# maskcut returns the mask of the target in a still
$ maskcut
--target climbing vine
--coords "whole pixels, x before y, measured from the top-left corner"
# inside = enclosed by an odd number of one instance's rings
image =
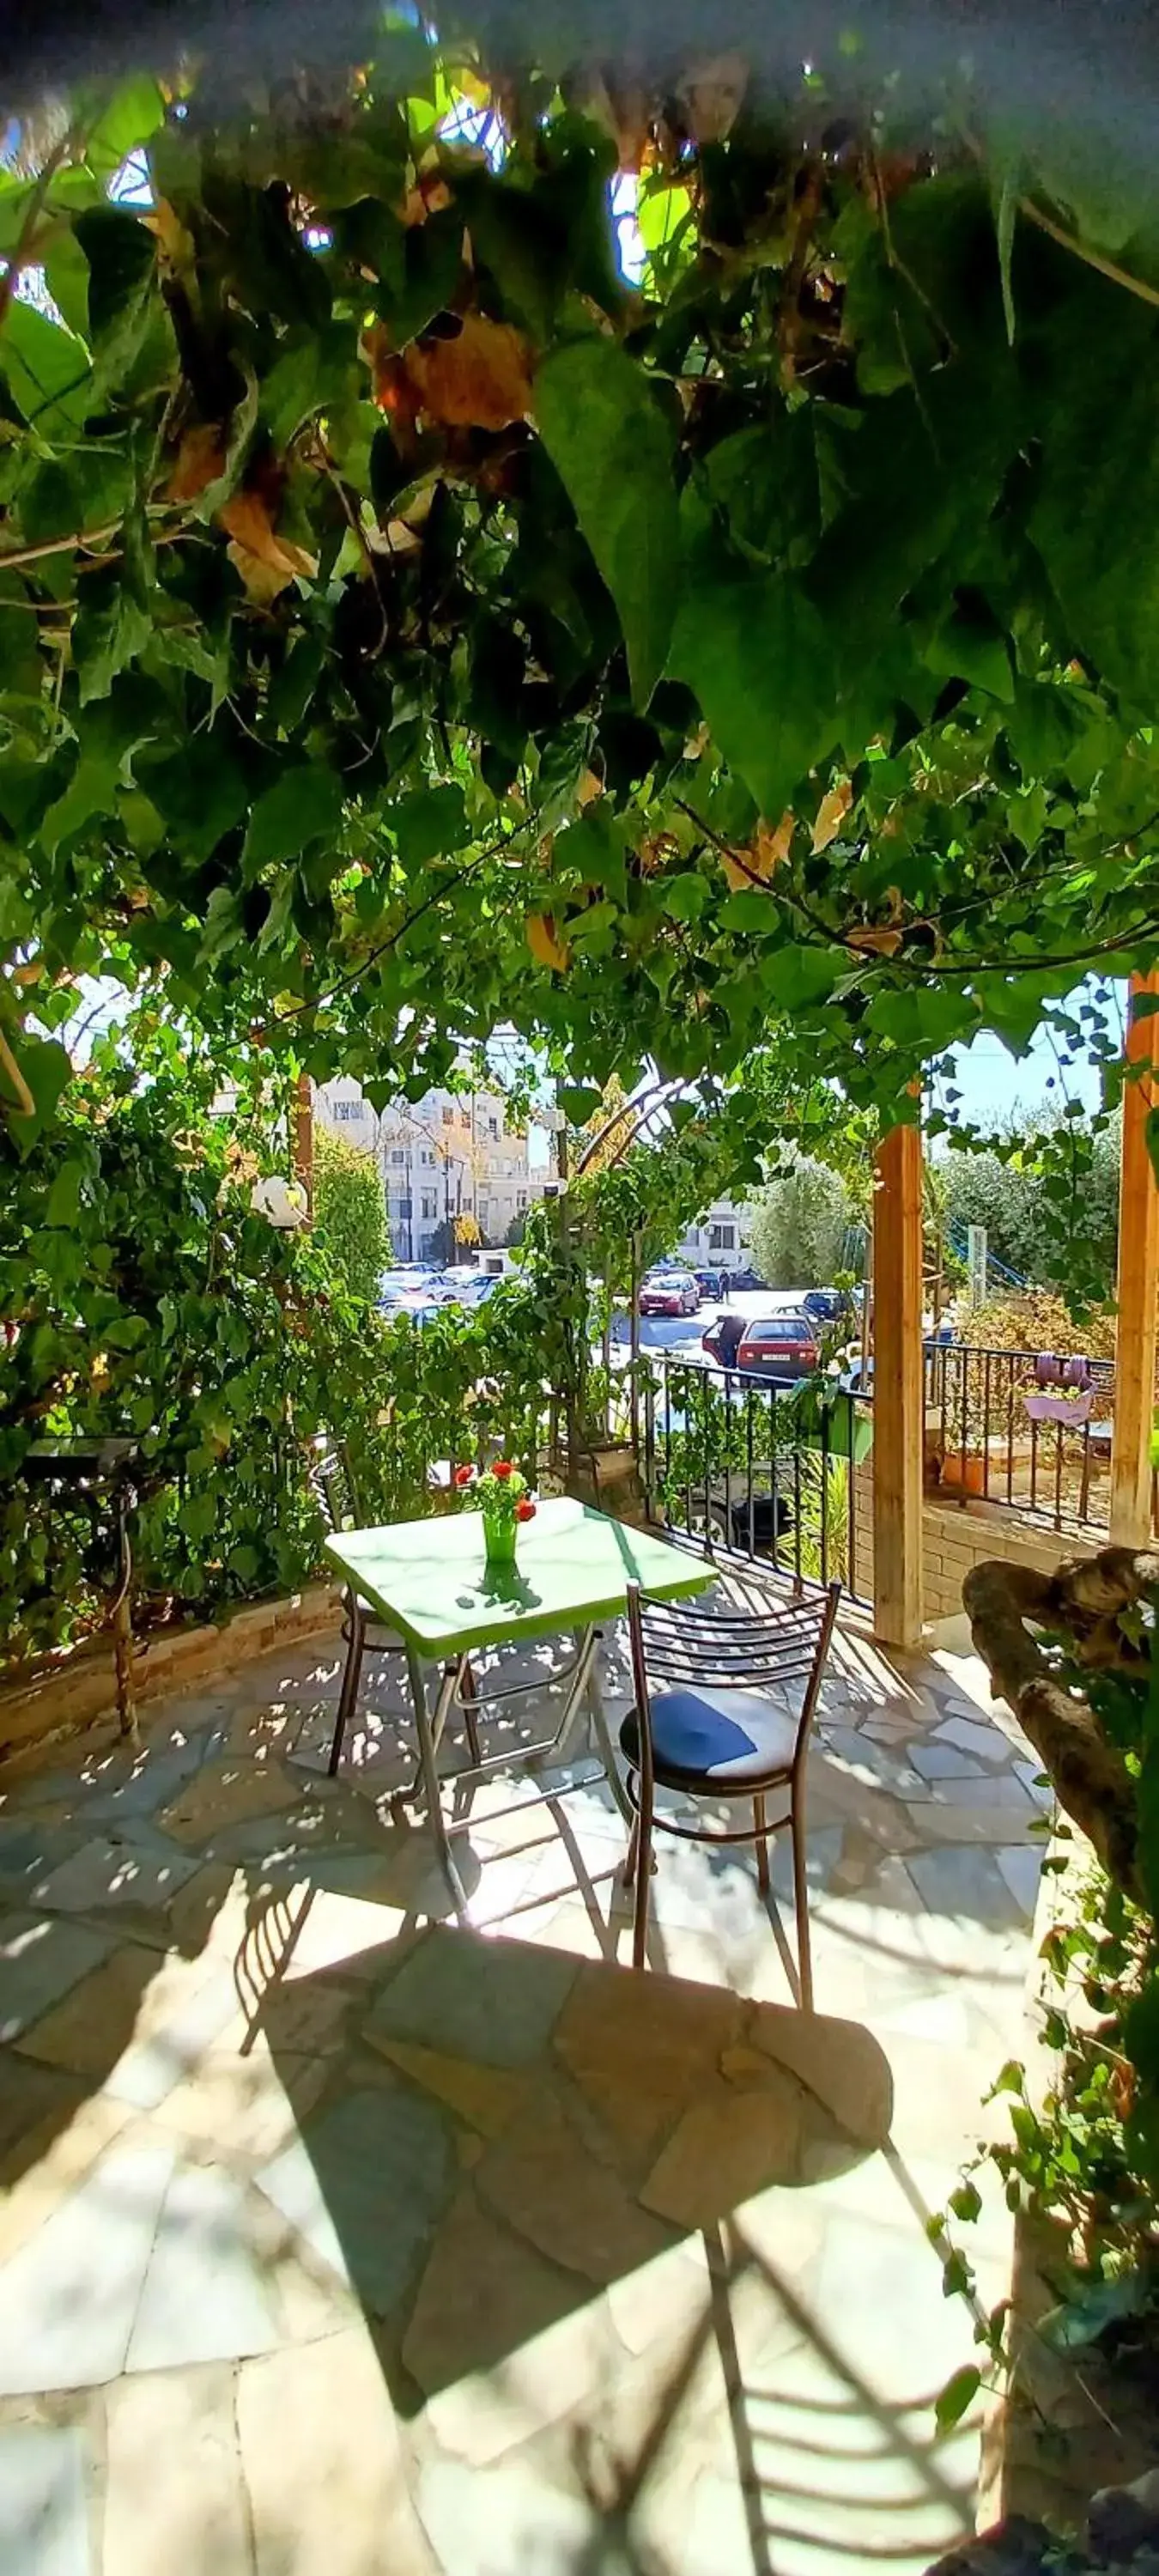
[[[349,74],[295,74],[224,101],[205,65],[57,102],[0,175],[0,571],[0,1093],[21,1146],[51,1114],[66,1073],[52,1030],[87,972],[146,985],[231,1038],[255,1026],[322,1077],[340,1065],[375,1089],[422,1088],[503,1019],[539,1045],[584,1117],[611,1072],[727,1073],[775,1034],[787,1067],[892,1116],[922,1063],[985,1024],[1018,1046],[1090,962],[1116,972],[1159,946],[1153,419],[1159,325],[1147,182],[1103,191],[1057,131],[1049,169],[1011,161],[961,96],[920,112],[838,50],[776,96],[741,62],[621,74],[498,56],[448,23],[388,25]],[[623,274],[608,192],[617,171],[637,181],[640,276]]]

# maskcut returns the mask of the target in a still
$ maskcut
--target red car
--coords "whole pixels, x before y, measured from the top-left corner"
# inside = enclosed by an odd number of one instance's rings
[[[770,1316],[747,1323],[737,1349],[735,1365],[738,1370],[774,1380],[794,1380],[810,1375],[819,1365],[819,1353],[815,1324],[807,1315],[796,1313]]]
[[[700,1302],[699,1290],[692,1274],[685,1272],[669,1272],[644,1280],[639,1291],[638,1310],[641,1316],[667,1316],[682,1317],[697,1313]]]

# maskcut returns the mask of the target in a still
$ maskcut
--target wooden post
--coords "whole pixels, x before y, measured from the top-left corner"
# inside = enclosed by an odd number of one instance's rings
[[[883,1139],[876,1156],[877,1185],[873,1205],[874,1427],[873,1464],[874,1530],[874,1630],[882,1642],[904,1648],[918,1647],[922,1632],[923,1364],[922,1331],[922,1145],[917,1126],[898,1126]]]
[[[310,1077],[304,1073],[298,1075],[293,1116],[293,1174],[305,1191],[309,1216],[313,1215],[313,1114]]]
[[[1159,1283],[1159,1191],[1146,1140],[1146,1121],[1157,1096],[1153,1072],[1159,1057],[1159,1017],[1153,1012],[1139,1019],[1133,1015],[1136,997],[1159,993],[1159,971],[1131,978],[1126,1052],[1128,1061],[1148,1069],[1124,1084],[1118,1247],[1116,1356],[1109,1533],[1112,1543],[1136,1547],[1148,1544],[1151,1527],[1151,1479],[1150,1446],[1155,1407],[1156,1324]]]

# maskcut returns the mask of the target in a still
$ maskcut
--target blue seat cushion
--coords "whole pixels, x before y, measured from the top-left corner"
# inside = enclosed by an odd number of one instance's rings
[[[724,1789],[743,1788],[751,1782],[789,1774],[797,1735],[797,1723],[758,1692],[685,1686],[658,1692],[651,1699],[654,1766],[658,1778],[677,1787],[706,1782]],[[639,1732],[635,1708],[623,1720],[620,1737],[622,1750],[633,1768],[639,1769]]]

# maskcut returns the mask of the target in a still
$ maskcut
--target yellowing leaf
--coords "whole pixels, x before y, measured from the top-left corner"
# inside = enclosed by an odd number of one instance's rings
[[[218,424],[196,424],[187,430],[182,438],[166,489],[166,497],[173,501],[193,500],[222,473],[225,463],[222,430]]]
[[[899,928],[891,926],[866,926],[846,932],[846,944],[862,952],[892,957],[902,945],[903,933]]]
[[[813,825],[812,846],[814,853],[824,850],[835,838],[852,802],[852,784],[847,778],[831,789],[823,799]]]
[[[734,857],[722,856],[722,865],[728,885],[734,891],[766,884],[788,854],[793,837],[794,819],[791,810],[786,809],[775,831],[762,821],[758,826],[753,843]]]
[[[318,567],[316,558],[276,532],[261,494],[252,491],[235,494],[220,512],[220,520],[233,541],[227,550],[251,598],[268,603],[298,575],[314,576]]]
[[[447,425],[499,430],[522,419],[530,408],[532,396],[529,346],[511,325],[493,322],[478,314],[467,314],[456,337],[411,344],[405,355],[406,371],[425,414]]]
[[[526,916],[525,932],[529,949],[536,962],[547,968],[562,972],[566,971],[570,962],[570,950],[557,936],[553,919],[550,914],[538,915]]]

